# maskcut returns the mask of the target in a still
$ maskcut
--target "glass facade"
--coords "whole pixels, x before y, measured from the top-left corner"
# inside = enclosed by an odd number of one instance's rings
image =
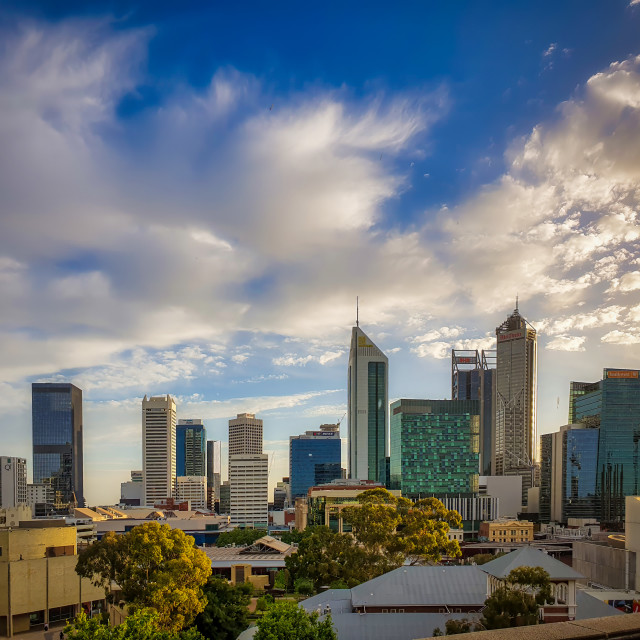
[[[206,429],[200,420],[180,420],[176,428],[176,476],[206,476]]]
[[[386,485],[386,478],[376,477],[380,475],[380,470],[386,468],[385,436],[386,410],[386,375],[387,365],[383,362],[368,362],[368,467],[369,473],[367,479],[381,482]]]
[[[568,429],[562,433],[562,521],[566,523],[569,518],[586,518],[593,517],[597,512],[596,484],[599,435],[599,429],[584,429]],[[541,488],[541,511],[542,509],[542,486]]]
[[[33,484],[48,484],[53,490],[55,510],[63,511],[75,502],[84,507],[83,486],[82,413],[82,391],[73,385],[66,383],[32,383],[32,431],[33,453]]]
[[[541,522],[547,523],[551,521],[552,484],[553,482],[552,474],[553,470],[553,434],[545,434],[540,437],[541,443],[540,476],[539,518]]]
[[[480,421],[479,400],[400,400],[391,404],[391,437],[390,462],[391,488],[401,490],[403,496],[411,498],[423,497],[435,494],[472,494],[478,492],[479,448],[479,429]]]
[[[309,488],[341,478],[341,440],[338,432],[335,437],[294,436],[290,438],[290,476],[291,496],[292,502],[297,497],[306,497]]]

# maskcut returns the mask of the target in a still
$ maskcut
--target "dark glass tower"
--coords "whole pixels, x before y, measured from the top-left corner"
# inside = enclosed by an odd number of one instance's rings
[[[47,484],[52,487],[54,496],[54,509],[61,511],[68,509],[75,504],[84,506],[83,478],[82,407],[82,390],[69,383],[32,383],[32,431],[33,453],[33,483],[38,484]]]
[[[186,420],[179,420],[176,430],[176,476],[206,476],[206,430],[201,420],[188,419]]]

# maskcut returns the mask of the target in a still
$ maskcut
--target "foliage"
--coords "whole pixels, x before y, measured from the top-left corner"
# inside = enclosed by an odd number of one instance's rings
[[[308,527],[303,531],[293,530],[276,534],[282,542],[289,544],[299,544],[304,538],[309,536],[313,531],[314,527]]]
[[[473,556],[469,559],[469,562],[472,562],[479,566],[498,558],[506,555],[506,552],[500,552],[494,555],[490,553],[477,554]]]
[[[125,619],[122,624],[114,627],[101,623],[98,617],[89,619],[83,611],[73,622],[65,627],[64,632],[69,640],[204,640],[201,634],[194,628],[178,632],[165,630],[159,631],[158,614],[152,610],[140,610]]]
[[[482,625],[476,624],[465,618],[460,620],[452,619],[447,620],[445,624],[446,635],[453,635],[467,633],[474,631],[478,631],[483,629]]]
[[[252,584],[245,583],[234,586],[222,577],[211,576],[204,587],[204,593],[207,599],[207,604],[195,621],[195,626],[208,640],[234,640],[245,629],[249,626],[248,608],[253,590]]]
[[[313,594],[314,590],[314,585],[313,581],[308,578],[304,577],[298,577],[294,582],[294,592],[304,595],[309,595]]]
[[[230,546],[234,544],[237,546],[248,546],[252,544],[261,537],[267,535],[267,531],[262,529],[243,529],[237,528],[232,530],[232,531],[221,533],[216,542],[216,547],[223,547]]]
[[[358,497],[359,506],[345,507],[342,512],[343,519],[352,526],[353,535],[369,552],[384,553],[390,558],[392,564],[401,564],[407,557],[413,565],[418,562],[430,561],[439,562],[444,554],[452,557],[461,556],[458,541],[449,541],[447,534],[450,527],[458,528],[462,526],[460,515],[455,511],[446,509],[442,502],[434,498],[423,499],[413,503],[405,498],[398,498],[385,489],[377,488],[360,493]]]
[[[286,570],[279,570],[276,574],[274,580],[274,588],[286,590],[288,582],[288,576]]]
[[[317,611],[309,614],[293,602],[279,602],[270,607],[267,612],[257,623],[257,630],[253,640],[337,640],[337,636],[333,629],[330,615],[326,616],[325,620],[320,621]]]
[[[300,577],[308,578],[313,582],[315,589],[340,581],[344,582],[348,587],[352,587],[388,571],[401,565],[386,555],[370,551],[359,545],[352,535],[335,533],[327,527],[316,527],[313,533],[301,542],[297,552],[287,557],[285,561],[290,577],[294,581]]]
[[[112,599],[110,582],[115,581],[119,586],[130,613],[152,607],[158,614],[155,621],[159,629],[176,632],[192,623],[194,619],[203,609],[206,602],[201,589],[211,572],[211,564],[206,554],[195,546],[193,537],[185,535],[183,531],[153,522],[149,522],[134,528],[126,534],[116,535],[110,532],[100,541],[93,544],[79,555],[76,571],[80,576],[91,579],[94,585],[104,587],[107,598]]]
[[[539,567],[520,567],[511,571],[507,577],[505,585],[497,589],[486,601],[481,622],[486,629],[494,629],[537,624],[539,607],[551,598],[551,587],[549,575],[545,570]]]

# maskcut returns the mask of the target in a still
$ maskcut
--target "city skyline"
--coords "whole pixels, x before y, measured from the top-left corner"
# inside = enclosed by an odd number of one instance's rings
[[[640,362],[640,229],[636,215],[640,204],[639,3],[626,0],[587,6],[578,2],[480,6],[370,8],[365,20],[354,7],[325,6],[312,17],[293,5],[256,9],[250,21],[233,6],[169,12],[148,2],[123,14],[109,1],[85,6],[9,0],[0,12],[0,79],[3,85],[0,174],[0,289],[4,308],[0,325],[1,455],[27,458],[31,477],[31,382],[70,382],[83,390],[84,493],[88,503],[115,503],[121,482],[141,466],[140,405],[143,395],[172,394],[180,418],[201,417],[211,439],[226,442],[227,421],[242,412],[264,419],[264,452],[273,456],[270,486],[288,473],[288,436],[340,421],[347,409],[347,361],[357,295],[365,333],[389,358],[389,398],[450,398],[450,349],[495,349],[495,328],[513,308],[514,300],[538,333],[538,437],[566,424],[570,380],[597,380],[605,367],[638,369]],[[227,449],[221,455],[226,477]]]

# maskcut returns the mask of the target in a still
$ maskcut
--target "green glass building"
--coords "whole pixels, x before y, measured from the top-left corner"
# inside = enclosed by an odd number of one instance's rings
[[[469,494],[478,493],[480,409],[479,400],[429,400],[401,399],[391,404],[390,419],[390,472],[392,488],[401,490],[403,496],[411,498],[427,497],[436,494]]]

